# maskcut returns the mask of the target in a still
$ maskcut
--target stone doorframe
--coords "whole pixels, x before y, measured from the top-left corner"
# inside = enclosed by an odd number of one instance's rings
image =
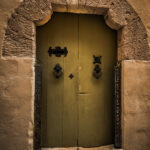
[[[2,58],[8,59],[11,58],[17,58],[22,59],[31,58],[34,62],[32,67],[34,67],[34,63],[37,64],[39,60],[36,60],[36,27],[44,24],[50,20],[53,11],[60,12],[81,13],[88,14],[92,14],[103,15],[105,19],[106,24],[111,28],[118,31],[118,56],[117,58],[119,63],[123,60],[149,60],[150,58],[147,32],[145,28],[143,23],[138,15],[134,10],[128,3],[126,0],[24,0],[20,5],[12,14],[8,22],[8,23],[3,41],[2,54]],[[37,81],[36,88],[33,92],[35,93],[35,103],[32,109],[38,112],[39,110],[38,96],[37,96],[41,86],[39,81],[40,79],[40,67],[36,64],[35,71],[34,77],[35,75]],[[35,136],[38,136],[38,132],[39,120],[37,120],[41,117],[35,115],[35,120],[34,124],[35,128]],[[39,138],[35,138],[35,149],[39,149]],[[124,139],[124,132],[122,135],[122,139]],[[123,122],[120,123],[123,124]]]

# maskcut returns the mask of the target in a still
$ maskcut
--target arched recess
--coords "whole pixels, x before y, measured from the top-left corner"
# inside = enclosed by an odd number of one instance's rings
[[[118,61],[134,59],[135,60],[147,60],[150,58],[148,40],[148,36],[145,28],[139,16],[129,4],[126,0],[24,0],[11,16],[8,23],[3,41],[2,57],[11,57],[13,56],[22,58],[26,57],[30,57],[34,59],[35,55],[36,47],[36,26],[42,25],[49,21],[51,17],[53,11],[62,12],[84,13],[89,14],[93,14],[104,15],[105,21],[109,27],[118,31]],[[35,116],[35,127],[38,126],[35,129],[35,149],[39,149],[39,141],[38,128],[40,121],[37,119],[41,118],[39,116]],[[39,100],[35,100],[35,111],[39,110],[38,101]],[[36,87],[38,92],[40,87]],[[39,77],[37,73],[37,81]],[[36,86],[40,86],[40,82],[39,84]]]

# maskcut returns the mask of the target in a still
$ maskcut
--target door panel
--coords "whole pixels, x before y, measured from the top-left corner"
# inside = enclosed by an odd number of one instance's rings
[[[78,27],[78,19],[77,15],[73,15],[69,14],[68,15],[60,14],[58,15],[54,15],[49,23],[42,27],[39,27],[38,30],[37,43],[41,43],[38,46],[39,55],[40,62],[43,66],[43,99],[42,97],[43,103],[43,125],[44,127],[42,135],[43,135],[42,139],[42,145],[45,147],[59,147],[76,146],[77,144],[77,93],[76,95],[77,87],[77,67],[76,60],[78,60]],[[48,50],[50,46],[54,48],[57,46],[64,48],[66,45],[68,50],[68,56],[64,57],[65,56],[57,57],[53,54],[50,58],[48,55]],[[63,69],[63,76],[57,79],[53,76],[53,68],[58,62]],[[69,76],[71,73],[74,75],[74,79],[70,79]]]
[[[80,15],[79,18],[79,69],[80,67],[79,74],[79,145],[81,146],[90,147],[109,144],[113,142],[113,86],[114,85],[113,80],[113,66],[115,65],[116,57],[116,34],[106,26],[102,18],[98,16],[86,15]],[[98,56],[102,56],[100,66],[102,70],[102,75],[99,79],[93,78],[93,70],[95,66],[93,63],[94,60],[93,55]]]
[[[54,13],[50,22],[43,26],[37,28],[37,55],[39,62],[43,67],[43,74],[42,81],[43,79],[42,92],[42,147],[71,147],[75,146],[92,147],[113,143],[113,67],[115,63],[116,53],[116,33],[106,26],[102,17],[93,15],[82,15],[72,14]],[[93,55],[97,56],[102,55],[102,64],[100,65],[102,69],[102,75],[100,79],[95,79],[92,74],[95,65],[93,63]],[[49,56],[48,54],[48,50],[50,46],[54,48],[59,45],[62,48],[67,47],[68,51],[68,55],[66,56],[56,57],[55,55]],[[63,75],[58,79],[55,78],[53,74],[53,68],[58,62],[63,69]],[[68,78],[71,73],[73,78]]]

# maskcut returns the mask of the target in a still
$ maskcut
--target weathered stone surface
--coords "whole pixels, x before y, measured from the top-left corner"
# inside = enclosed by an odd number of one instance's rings
[[[66,0],[67,6],[67,11],[69,12],[73,12],[77,10],[78,8],[78,1],[76,0]]]
[[[124,26],[125,26],[126,23],[121,21],[118,21],[118,19],[116,15],[116,13],[114,13],[111,9],[109,10],[108,10],[107,14],[105,16],[105,21],[107,25],[111,28],[115,30],[118,30]]]
[[[65,0],[51,0],[52,7],[53,11],[62,12],[67,12],[67,1]]]
[[[34,30],[33,22],[30,21],[20,15],[21,14],[14,13],[11,18],[10,18],[8,22],[8,26],[6,30],[3,46],[3,56],[22,56],[32,56],[33,42],[34,37],[35,33],[33,32]]]
[[[34,34],[32,31],[32,22],[23,17],[22,16],[22,15],[15,13],[13,13],[11,18],[9,19],[8,24],[8,29],[12,30],[12,31],[16,32],[21,35],[25,36],[27,38],[31,38]]]
[[[5,56],[20,56],[20,57],[24,56],[28,56],[32,57],[33,56],[35,47],[34,48],[35,38],[35,27],[33,23],[33,22],[37,24],[37,25],[41,25],[45,23],[50,19],[52,11],[51,8],[51,4],[49,0],[26,0],[18,7],[12,15],[8,22],[8,24],[5,35],[3,45],[3,50],[2,55]]]
[[[111,27],[111,25],[113,29],[117,30],[124,26],[128,24],[128,22],[132,21],[136,18],[138,17],[134,10],[129,6],[127,2],[123,0],[119,0],[115,1],[111,0],[112,1],[107,2],[107,4],[109,7],[110,8],[108,13],[106,19],[107,24]],[[105,3],[103,2],[105,5],[106,3],[105,1]]]
[[[78,147],[79,150],[123,150],[121,149],[115,149],[113,145],[108,145],[106,146],[96,147],[90,148]],[[69,148],[42,148],[42,150],[75,150],[78,148],[76,147],[73,147]]]
[[[29,57],[33,56],[33,48],[34,50],[33,43],[33,39],[27,38],[23,35],[18,35],[20,34],[9,29],[7,29],[5,34],[5,38],[3,44],[3,48],[2,55],[5,56],[21,56],[19,57],[26,56],[31,56]]]
[[[137,59],[142,60],[150,59],[149,49],[148,38],[148,33],[147,33],[145,28],[139,17],[137,17],[132,21],[127,24],[127,25],[122,28],[122,30],[119,30],[118,35],[118,50],[120,55],[119,60],[132,59]]]
[[[148,26],[150,22],[150,14],[149,16],[150,12],[150,1],[148,0],[141,0],[143,1],[135,0],[127,0],[128,2],[137,13],[138,15],[141,19],[143,23],[146,28],[147,31],[149,32]],[[149,42],[150,44],[150,33],[148,34]]]
[[[122,122],[123,142],[123,148],[126,150],[148,150],[150,146],[150,139],[149,141],[150,133],[150,81],[150,61],[136,61],[132,60],[130,61],[123,61],[122,66]]]
[[[137,60],[135,59],[140,60],[148,60],[150,59],[149,52],[149,48],[147,44],[146,46],[147,41],[143,39],[139,39],[138,42],[131,42],[127,43],[120,47],[118,47],[118,51],[119,55],[118,59],[121,60],[129,60],[133,59]]]
[[[21,150],[26,149],[24,150],[29,150],[33,149],[33,91],[33,63],[32,59],[0,59],[0,119],[0,149],[5,150]]]
[[[67,0],[50,0],[51,3],[54,4],[67,5]]]
[[[85,8],[83,10],[85,11],[82,13],[93,14],[102,15],[106,14],[109,7],[102,4],[101,0],[93,0],[95,1],[91,0],[86,0],[88,1],[85,1],[84,5],[81,5],[80,3],[79,8]]]
[[[118,59],[149,59],[149,51],[148,36],[145,28],[141,21],[135,12],[126,1],[122,0],[115,0],[117,1],[111,0],[110,1],[104,0],[100,1],[100,0],[91,1],[91,0],[84,1],[68,0],[56,0],[58,1],[50,0],[52,1],[46,0],[43,1],[39,0],[25,0],[16,10],[17,13],[13,14],[8,23],[8,27],[5,34],[3,50],[3,56],[33,56],[33,51],[32,51],[34,43],[34,31],[33,27],[32,22],[39,22],[38,25],[40,25],[46,22],[50,19],[51,15],[51,8],[50,1],[52,4],[52,6],[55,11],[64,11],[81,13],[98,14],[103,14],[107,12],[105,16],[106,23],[113,29],[117,30],[123,27],[122,32],[119,32],[121,36],[120,37],[118,43],[119,49],[124,49],[119,52],[121,57]],[[145,42],[140,42],[143,38]],[[21,28],[23,30],[18,30]],[[43,17],[43,21],[41,21],[42,19]],[[127,46],[130,45],[130,47]]]
[[[78,0],[78,5],[81,6],[85,6],[86,2],[86,0]]]
[[[97,5],[102,1],[98,0],[93,0],[95,1],[91,0],[86,0],[85,6],[88,6],[95,7],[96,9]]]
[[[45,1],[39,0],[27,0],[23,2],[16,10],[16,12],[28,19],[32,21],[37,22],[43,19],[45,16],[50,15],[51,11],[51,5],[49,0],[43,0]]]
[[[108,13],[109,7],[104,5],[100,5],[98,4],[96,8],[94,10],[94,14],[99,15],[106,15]],[[105,20],[105,22],[106,22],[106,21]],[[110,27],[110,26],[109,25],[109,27]]]
[[[3,76],[4,77],[9,75],[14,76],[16,76],[18,71],[18,63],[16,61],[12,60],[5,60],[5,61],[1,59],[0,60],[0,76]]]
[[[133,20],[133,21],[129,23],[123,28],[121,33],[119,33],[119,45],[118,45],[119,47],[125,44],[133,42],[137,42],[138,44],[138,40],[146,40],[148,36],[144,26],[142,23],[140,18],[138,16],[137,18]],[[148,43],[147,44],[148,46]]]
[[[14,9],[18,7],[22,1],[23,0],[12,0],[14,1],[10,0],[5,1],[7,0],[0,0],[0,58],[1,56],[2,48],[3,40],[5,33],[5,32],[7,25],[8,17],[9,19],[11,15],[14,11]]]

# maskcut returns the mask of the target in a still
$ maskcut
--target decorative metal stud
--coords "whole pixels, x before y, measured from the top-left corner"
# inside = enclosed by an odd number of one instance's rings
[[[70,74],[69,77],[71,79],[75,76],[72,74]]]

